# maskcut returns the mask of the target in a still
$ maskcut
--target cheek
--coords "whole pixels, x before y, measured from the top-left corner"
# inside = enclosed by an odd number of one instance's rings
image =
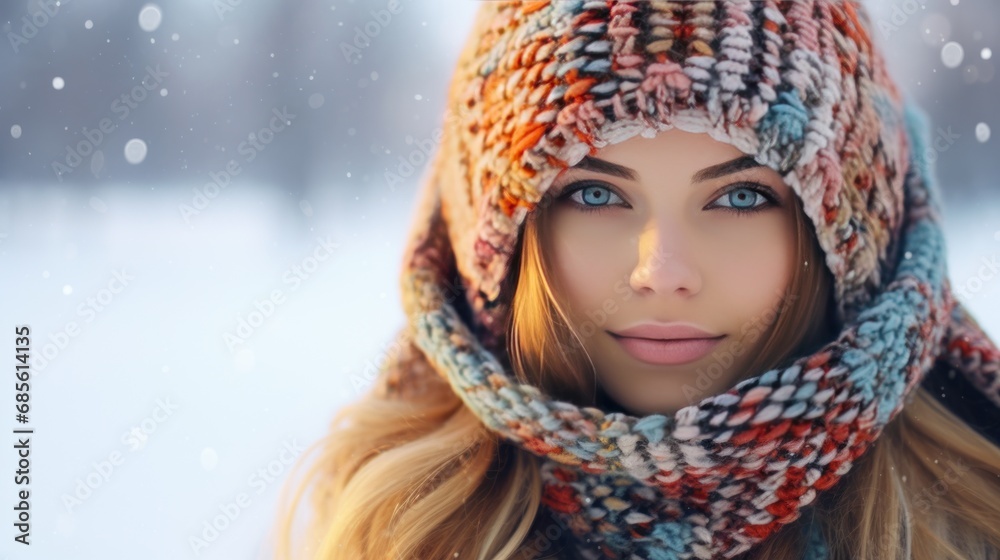
[[[775,212],[768,216],[749,220],[738,229],[725,237],[716,238],[714,246],[708,249],[722,258],[712,260],[714,269],[711,273],[721,290],[715,291],[741,308],[762,308],[773,303],[789,285],[795,253],[795,236],[794,223]]]
[[[565,292],[561,294],[573,310],[581,313],[601,307],[603,301],[613,296],[616,283],[628,277],[629,267],[628,232],[620,231],[622,226],[566,212],[553,218],[549,249],[559,284]]]

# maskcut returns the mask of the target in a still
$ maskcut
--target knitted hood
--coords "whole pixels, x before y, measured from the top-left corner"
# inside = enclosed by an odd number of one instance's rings
[[[939,194],[930,165],[927,117],[897,89],[871,36],[872,23],[860,4],[849,1],[669,1],[556,0],[532,2],[483,1],[454,73],[442,140],[425,180],[404,261],[401,283],[408,326],[399,336],[419,358],[407,376],[391,371],[397,383],[420,383],[416,369],[443,377],[484,424],[503,438],[543,458],[544,502],[583,558],[732,558],[774,533],[843,476],[897,414],[936,361],[948,364],[995,405],[1000,407],[1000,353],[952,293],[947,276]],[[709,134],[776,170],[801,200],[833,276],[839,334],[813,354],[800,356],[787,368],[761,372],[673,414],[638,417],[555,400],[536,387],[519,383],[500,358],[507,303],[499,298],[526,217],[539,206],[556,174],[604,146],[672,128]]]

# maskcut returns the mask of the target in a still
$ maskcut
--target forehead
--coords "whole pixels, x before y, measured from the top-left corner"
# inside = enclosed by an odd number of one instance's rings
[[[780,183],[780,174],[730,144],[716,140],[707,134],[669,130],[653,138],[635,137],[607,146],[582,159],[562,173],[580,171],[609,175],[628,181],[641,181],[645,178],[663,179],[667,178],[694,183],[704,182],[741,172],[750,172],[757,176],[764,175]]]
[[[683,166],[687,168],[701,168],[739,157],[746,154],[731,144],[714,139],[708,133],[694,133],[676,129],[658,132],[653,138],[634,136],[623,141],[605,146],[597,150],[594,156],[602,159],[627,164],[623,162],[669,164],[675,166]]]

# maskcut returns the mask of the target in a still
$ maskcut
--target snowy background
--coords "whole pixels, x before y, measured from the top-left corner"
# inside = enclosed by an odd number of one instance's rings
[[[401,185],[386,181],[385,172],[430,143],[441,119],[448,78],[476,6],[471,0],[399,1],[397,13],[385,18],[388,0],[277,2],[226,0],[182,0],[159,3],[64,0],[57,8],[37,0],[13,0],[0,7],[5,45],[0,46],[0,322],[0,354],[13,365],[14,325],[30,325],[36,362],[31,390],[31,547],[14,544],[14,434],[0,440],[0,559],[262,558],[279,486],[306,445],[322,436],[335,409],[360,395],[391,334],[403,321],[397,285],[402,247],[415,198],[419,169]],[[999,80],[995,75],[1000,19],[991,0],[880,0],[871,6],[894,73],[940,127],[936,168],[945,192],[951,278],[968,293],[964,300],[993,336],[1000,338],[1000,279],[983,266],[1000,254],[1000,152],[997,147]],[[12,377],[0,387],[1,427],[15,429]],[[363,48],[344,51],[365,28],[377,32]]]

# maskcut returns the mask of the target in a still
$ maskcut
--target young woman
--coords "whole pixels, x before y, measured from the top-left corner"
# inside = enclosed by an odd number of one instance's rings
[[[618,559],[1000,559],[1000,352],[950,290],[926,117],[894,86],[871,34],[872,23],[857,2],[832,0],[703,2],[558,0],[482,3],[450,89],[448,124],[416,214],[401,281],[408,324],[398,332],[370,395],[340,411],[278,526],[281,558],[466,559],[551,558]],[[307,492],[311,510],[301,536],[291,515]]]

